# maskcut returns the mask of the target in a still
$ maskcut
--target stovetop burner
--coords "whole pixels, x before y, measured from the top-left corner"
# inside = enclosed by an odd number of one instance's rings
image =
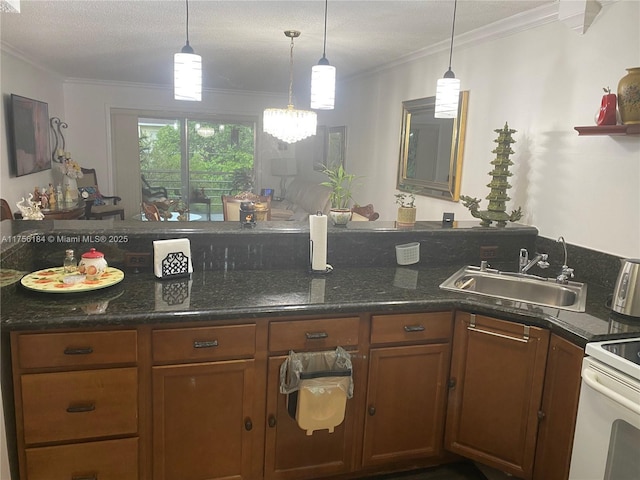
[[[626,339],[612,340],[607,341],[587,343],[585,353],[601,362],[622,372],[632,377],[640,380],[640,338],[630,338]]]

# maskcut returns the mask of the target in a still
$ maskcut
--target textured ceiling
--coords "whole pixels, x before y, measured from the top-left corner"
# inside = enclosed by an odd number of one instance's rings
[[[54,1],[21,0],[21,14],[0,14],[2,48],[17,56],[69,78],[172,86],[172,55],[180,50],[186,41],[185,0],[58,0]],[[282,32],[292,28],[303,33],[295,42],[294,54],[295,68],[294,84],[309,82],[311,68],[322,55],[325,1],[321,0],[257,1],[189,0],[189,36],[191,46],[203,59],[203,87],[281,93],[288,89],[289,41]],[[338,80],[371,70],[422,50],[437,47],[448,48],[454,4],[452,0],[376,1],[328,0],[327,58],[337,69]],[[457,8],[456,36],[545,5],[557,3],[553,0],[459,0]],[[440,66],[443,73],[448,65]]]

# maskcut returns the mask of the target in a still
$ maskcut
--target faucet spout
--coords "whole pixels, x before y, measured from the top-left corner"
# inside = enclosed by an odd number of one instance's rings
[[[550,265],[547,261],[549,255],[537,253],[533,259],[529,260],[529,255],[527,250],[523,248],[520,250],[519,259],[519,273],[524,274],[528,272],[533,266],[537,265],[541,268],[546,268]]]

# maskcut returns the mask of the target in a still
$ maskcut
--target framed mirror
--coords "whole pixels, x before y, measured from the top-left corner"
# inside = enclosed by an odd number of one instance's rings
[[[418,195],[429,196],[456,202],[459,200],[469,91],[461,91],[457,119],[442,119],[434,117],[435,105],[435,97],[430,97],[402,102],[403,108],[400,152],[397,187],[401,191],[411,191]]]

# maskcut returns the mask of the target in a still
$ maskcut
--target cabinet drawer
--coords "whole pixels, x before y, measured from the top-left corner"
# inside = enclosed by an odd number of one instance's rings
[[[18,339],[18,352],[19,366],[24,369],[35,368],[93,366],[120,363],[135,363],[137,359],[137,334],[135,330],[122,331],[82,332],[53,333],[19,334]]]
[[[348,318],[327,319],[271,322],[269,329],[269,351],[312,350],[327,348],[334,348],[338,346],[354,346],[358,345],[359,317],[350,317]]]
[[[137,368],[110,369],[38,374],[21,375],[22,398],[25,444],[30,445],[49,442],[102,437],[112,435],[133,434],[137,432]]]
[[[431,313],[402,314],[392,315],[375,315],[372,317],[371,336],[371,344],[397,343],[403,343],[419,341],[440,341],[447,342],[451,339],[453,324],[453,316],[452,312],[435,312]]]
[[[33,448],[26,450],[27,479],[33,480],[138,480],[138,438],[95,442],[72,445]]]
[[[186,362],[218,360],[228,358],[241,358],[253,357],[255,353],[255,342],[256,328],[254,324],[238,325],[160,330],[155,330],[152,337],[153,347],[153,362]]]

